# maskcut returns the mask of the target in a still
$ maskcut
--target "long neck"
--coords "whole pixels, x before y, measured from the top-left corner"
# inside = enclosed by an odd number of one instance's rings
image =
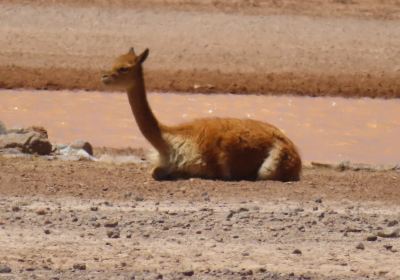
[[[134,79],[134,83],[132,87],[129,88],[127,92],[130,105],[134,116],[141,132],[148,141],[157,149],[159,153],[164,154],[167,152],[168,148],[166,143],[162,136],[161,126],[154,115],[151,109],[147,100],[144,81],[143,76],[142,68],[140,67],[136,76]]]

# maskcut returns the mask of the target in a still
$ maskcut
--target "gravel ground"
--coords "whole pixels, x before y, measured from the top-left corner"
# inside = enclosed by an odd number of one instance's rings
[[[397,279],[400,275],[399,171],[337,171],[325,168],[305,168],[302,181],[293,183],[268,182],[226,182],[195,179],[169,182],[156,182],[151,179],[146,165],[53,161],[41,159],[0,159],[0,268],[0,279]]]

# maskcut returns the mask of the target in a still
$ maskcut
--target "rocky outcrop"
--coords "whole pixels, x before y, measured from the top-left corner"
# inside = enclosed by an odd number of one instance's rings
[[[138,164],[146,162],[143,159],[135,155],[117,155],[103,154],[98,158],[94,157],[92,145],[88,142],[83,140],[79,140],[75,141],[70,144],[51,144],[48,138],[48,134],[45,128],[36,126],[26,128],[6,129],[6,127],[0,120],[0,156],[12,158],[30,158],[34,155],[39,155],[49,160],[76,161],[80,161],[84,160],[105,162],[121,164],[126,163],[134,163]]]
[[[6,130],[6,133],[0,134],[0,150],[4,150],[11,149],[18,150],[23,153],[43,155],[49,155],[52,151],[52,146],[48,138],[47,132],[44,128],[40,127],[28,127],[30,128],[14,129]]]

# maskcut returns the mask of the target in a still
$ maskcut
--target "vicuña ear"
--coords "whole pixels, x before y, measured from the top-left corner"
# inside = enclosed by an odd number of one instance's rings
[[[129,53],[135,54],[134,48],[132,46],[129,50]]]
[[[138,61],[141,63],[143,63],[146,59],[147,58],[149,53],[149,49],[147,47],[143,52],[143,53],[138,56]]]

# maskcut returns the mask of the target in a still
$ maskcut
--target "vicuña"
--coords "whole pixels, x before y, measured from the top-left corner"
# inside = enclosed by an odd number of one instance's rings
[[[132,47],[129,52],[117,58],[111,70],[102,76],[103,84],[124,87],[127,91],[130,106],[139,128],[144,137],[150,142],[157,152],[152,171],[153,178],[159,180],[196,177],[212,179],[235,180],[269,180],[292,181],[299,180],[302,166],[299,154],[294,144],[278,129],[270,124],[250,119],[220,118],[206,118],[175,126],[167,126],[159,122],[154,115],[147,100],[142,65],[149,53],[148,48],[138,56]]]

